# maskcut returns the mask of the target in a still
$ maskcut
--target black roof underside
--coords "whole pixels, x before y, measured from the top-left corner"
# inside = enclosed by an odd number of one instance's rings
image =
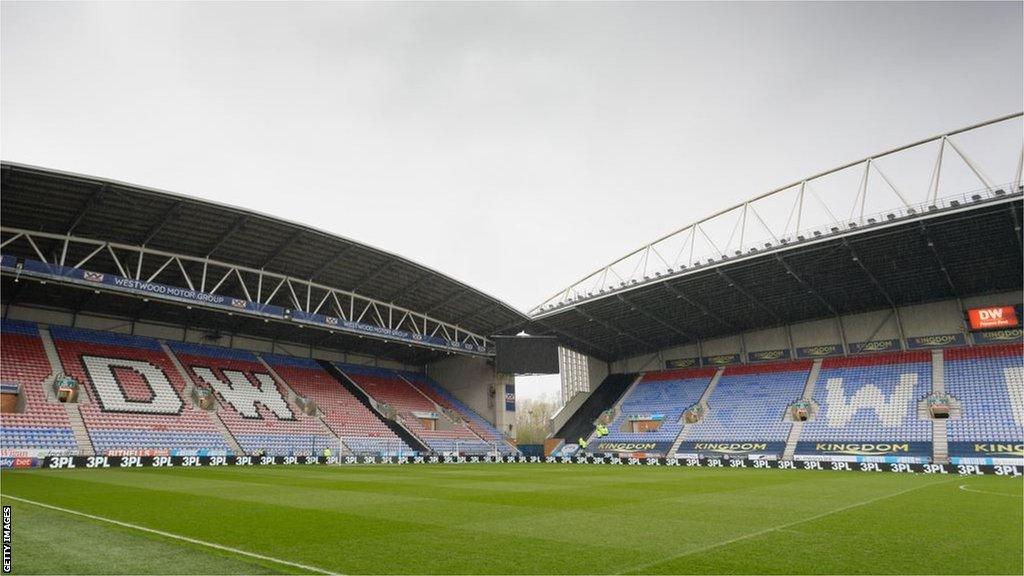
[[[695,341],[809,320],[952,298],[1022,290],[1022,200],[1018,199],[973,207],[954,213],[934,215],[884,228],[793,247],[780,252],[716,266],[568,306],[531,322],[528,328],[537,333],[557,334],[580,350],[606,360],[617,360]]]
[[[503,302],[433,270],[382,250],[305,226],[234,207],[117,182],[10,163],[2,163],[0,210],[4,226],[127,244],[215,260],[314,281],[419,312],[486,337],[522,324],[527,316]],[[18,290],[4,281],[3,301],[9,302],[11,293],[17,293],[17,302],[62,307],[69,304],[72,310],[123,315],[125,310],[132,310],[139,318],[160,322],[229,327],[238,332],[304,343],[323,339],[323,333],[283,324],[268,323],[156,303],[137,305],[130,299],[107,294],[83,297],[81,290],[34,284],[33,290]],[[363,351],[408,362],[426,363],[446,353],[338,334],[319,345],[358,352]],[[45,255],[58,249],[59,242],[39,247]],[[38,258],[29,252],[15,256]]]

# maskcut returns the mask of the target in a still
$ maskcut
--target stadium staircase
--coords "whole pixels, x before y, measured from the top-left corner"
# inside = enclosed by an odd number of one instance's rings
[[[585,438],[590,436],[594,428],[593,422],[610,406],[614,405],[619,399],[623,397],[627,389],[641,377],[636,374],[609,374],[591,394],[581,406],[553,436],[573,443],[579,438]]]
[[[274,380],[288,393],[287,402],[297,414],[303,413],[298,404],[298,395],[294,390],[262,356],[258,354],[256,356],[261,365],[265,368]],[[318,407],[314,418],[319,424],[324,433],[332,438],[337,443],[341,442],[339,436],[324,420],[322,414]]]
[[[629,398],[635,388],[642,380],[642,378],[636,378],[615,402],[611,408],[611,419],[614,420],[620,413],[622,403],[628,398]],[[595,426],[589,437],[586,440],[588,444],[592,444],[596,439],[597,430]]]
[[[804,426],[804,422],[794,421],[784,450],[782,458],[789,460],[793,459],[799,438]],[[801,399],[812,402],[815,385],[821,368],[822,359],[815,359],[810,370],[805,387],[802,394]]]
[[[331,362],[326,360],[317,360],[318,364],[356,398],[361,403],[375,415],[396,435],[415,451],[422,452],[431,452],[427,445],[399,423],[384,416],[379,410],[375,402],[360,388],[340,371],[340,369]]]
[[[947,463],[949,459],[947,419],[934,418],[932,422],[933,428],[933,463]],[[944,357],[942,349],[935,349],[932,354],[932,390],[934,394],[945,394],[944,366]],[[925,417],[932,417],[929,412]]]
[[[220,430],[221,434],[227,443],[236,455],[244,455],[245,451],[243,449],[221,418],[219,412],[214,412],[211,420],[216,427]]]
[[[77,403],[66,403],[62,405],[66,411],[78,448],[79,455],[91,455],[95,454],[94,448],[83,420]]]
[[[710,409],[707,401],[713,392],[724,372],[725,368],[720,366],[710,381],[706,389],[699,399],[698,404],[704,411],[705,416]],[[671,456],[677,453],[678,449],[686,439],[693,426],[684,425],[680,432],[665,456]]]
[[[54,383],[58,375],[64,374],[63,366],[49,330],[40,326],[38,332],[45,354],[51,365],[52,373],[43,383],[44,392],[48,402],[59,403],[54,390]],[[78,455],[94,455],[95,451],[89,434],[82,417],[78,403],[64,403],[62,405],[67,414],[76,442]],[[89,402],[86,394],[80,394],[77,402]]]
[[[428,378],[416,379],[413,374],[396,371],[397,375],[408,384],[419,392],[437,407],[437,411],[455,426],[464,426],[477,438],[483,443],[493,446],[496,451],[518,453],[518,449],[508,441],[501,432],[482,416],[449,392],[442,392],[443,388]],[[451,421],[445,411],[447,410],[455,414],[462,421]]]
[[[160,348],[170,360],[172,364],[185,382],[185,386],[183,390],[183,394],[190,403],[194,387],[194,382],[182,365],[180,361],[167,344],[162,339],[159,343]]]
[[[44,352],[51,366],[52,371],[49,378],[44,382],[44,392],[49,402],[58,402],[53,386],[57,377],[63,373],[63,366],[56,348],[48,329],[39,326],[38,331],[39,337],[43,345]],[[88,401],[80,394],[79,401]]]

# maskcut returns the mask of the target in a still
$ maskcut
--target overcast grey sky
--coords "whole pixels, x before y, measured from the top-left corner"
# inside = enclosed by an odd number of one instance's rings
[[[1022,108],[1022,3],[584,4],[283,4],[2,3],[2,102],[0,144],[3,159],[112,178],[243,206],[311,225],[399,253],[526,309],[588,272],[659,235],[734,202],[842,162]]]

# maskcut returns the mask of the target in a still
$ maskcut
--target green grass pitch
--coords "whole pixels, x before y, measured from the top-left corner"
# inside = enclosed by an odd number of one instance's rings
[[[303,573],[296,563],[326,572],[379,574],[886,573],[1022,574],[1022,479],[1005,477],[746,469],[706,469],[538,464],[342,466],[4,471],[0,477],[3,504],[12,506],[13,573]],[[6,496],[26,499],[269,557],[261,559],[28,504]]]

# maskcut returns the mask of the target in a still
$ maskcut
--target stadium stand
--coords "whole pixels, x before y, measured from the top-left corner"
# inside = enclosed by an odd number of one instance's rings
[[[931,457],[932,421],[918,416],[918,402],[931,393],[932,357],[930,351],[889,353],[864,356],[828,358],[823,361],[813,396],[818,408],[813,420],[805,423],[797,449],[798,454],[807,452],[802,447],[805,442],[830,442],[851,444],[866,443],[900,443],[906,447],[900,450],[900,456]],[[851,447],[848,452],[852,455],[869,455],[870,449]]]
[[[962,417],[947,421],[951,457],[1022,457],[1019,444],[1024,443],[1024,360],[1020,343],[970,348],[949,349],[944,352],[945,390],[960,402]],[[979,444],[983,452],[976,450]]]
[[[567,444],[575,442],[580,438],[588,438],[594,430],[594,421],[608,408],[615,404],[637,378],[637,374],[609,374],[576,411],[559,429],[554,435],[555,438],[564,439]]]
[[[365,406],[320,366],[315,360],[268,354],[260,355],[294,391],[313,400],[322,414],[325,422],[354,454],[390,454],[399,451],[407,453],[413,451],[378,416]]]
[[[359,387],[378,402],[386,404],[394,409],[397,419],[410,431],[434,451],[443,452],[457,452],[471,454],[484,454],[494,449],[462,422],[454,422],[447,418],[435,403],[393,371],[387,369],[339,363],[338,368]],[[437,422],[435,429],[429,428],[423,421],[433,419]]]
[[[48,328],[63,372],[81,383],[79,410],[96,454],[230,454],[233,439],[246,453],[261,450],[278,455],[319,453],[324,448],[336,449],[338,436],[353,453],[407,453],[418,449],[396,433],[396,427],[354,394],[354,389],[392,410],[410,437],[433,451],[466,453],[515,452],[500,431],[435,381],[421,373],[321,361],[179,342],[167,343],[192,381],[185,379],[160,342],[152,338],[58,326]],[[785,417],[785,409],[801,397],[811,365],[810,361],[728,366],[706,399],[706,410],[699,422],[683,425],[682,413],[701,401],[715,368],[646,372],[622,400],[604,442],[670,442],[684,434],[687,443],[763,442],[773,446],[785,442],[793,425]],[[917,351],[824,359],[814,389],[812,419],[805,423],[795,452],[806,457],[810,443],[849,445],[880,443],[907,445],[896,456],[930,457],[933,421],[921,412],[920,402],[932,392],[932,352]],[[1020,445],[1024,440],[1024,350],[1017,344],[944,349],[944,385],[959,409],[947,422],[951,457],[1020,458]],[[8,391],[16,384],[24,398],[17,411],[2,414],[3,449],[70,453],[79,450],[67,410],[45,388],[55,376],[39,327],[31,323],[3,320],[0,330],[4,356],[0,376]],[[580,410],[586,416],[591,398],[597,414],[584,423],[584,438],[590,435],[596,415],[613,405],[635,376],[611,375]],[[218,402],[214,410],[198,409],[189,394],[192,386],[210,390]],[[629,432],[631,420],[661,420],[658,430]],[[293,394],[315,401],[318,415],[303,414]]]
[[[686,441],[725,442],[749,442],[776,443],[777,449],[760,451],[781,453],[792,426],[791,422],[785,420],[785,411],[790,404],[799,399],[808,377],[812,361],[765,364],[727,367],[707,401],[708,409],[702,420],[691,425]]]
[[[23,412],[3,413],[0,417],[0,445],[5,453],[20,450],[33,450],[54,453],[74,453],[78,448],[65,407],[50,401],[44,389],[49,383],[53,370],[45,352],[36,324],[3,319],[0,323],[0,346],[4,360],[0,364],[0,383],[18,386],[24,398]]]
[[[221,404],[218,416],[246,453],[262,451],[269,455],[297,455],[320,454],[326,448],[337,451],[337,441],[316,417],[304,415],[288,399],[288,394],[273,378],[252,352],[206,345],[172,342],[169,346],[198,387],[211,390]]]
[[[157,341],[150,338],[73,328],[54,326],[50,330],[65,372],[82,384],[82,396],[79,408],[95,452],[99,454],[156,454],[193,455],[231,452],[230,447],[208,412],[194,408],[185,393],[186,384]]]
[[[514,453],[518,451],[508,443],[503,434],[489,422],[425,374],[403,371],[397,373],[410,384],[438,405],[453,411],[462,417],[471,430],[485,441],[494,446],[502,453]]]
[[[713,367],[696,369],[670,370],[646,373],[620,405],[618,414],[608,427],[610,432],[601,442],[627,442],[641,440],[647,442],[673,442],[683,429],[682,416],[685,411],[699,401],[716,371]],[[628,430],[630,418],[649,416],[662,419],[662,424],[655,430],[643,432],[632,432]],[[601,449],[599,444],[592,447],[596,450]]]

